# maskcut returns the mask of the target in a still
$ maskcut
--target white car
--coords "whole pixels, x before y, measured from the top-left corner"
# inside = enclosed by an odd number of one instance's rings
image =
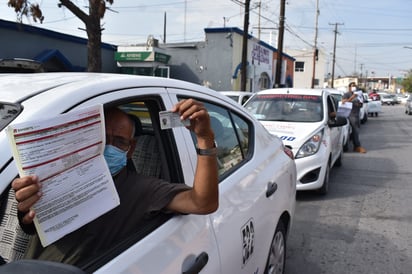
[[[380,99],[377,99],[381,97],[379,95],[375,96],[372,92],[371,94],[369,94],[367,103],[368,105],[368,113],[372,118],[373,116],[377,117],[382,110],[382,103]]]
[[[378,92],[378,93],[380,96],[381,100],[381,104],[384,105],[395,105],[394,95],[393,97],[392,95],[385,92]]]
[[[317,89],[301,89],[283,88],[281,89],[272,89],[261,91],[251,98],[244,106],[251,113],[273,134],[279,136],[287,146],[291,148],[294,154],[297,170],[297,190],[316,190],[322,194],[326,194],[328,190],[330,169],[335,165],[340,166],[342,162],[343,152],[343,137],[342,126],[347,124],[347,119],[343,117],[336,117],[336,106],[333,97],[327,90]]]
[[[19,273],[29,265],[30,271],[43,274],[45,268],[51,273],[173,273],[274,273],[283,273],[286,259],[286,240],[291,227],[295,209],[296,181],[296,168],[291,151],[285,147],[280,139],[272,135],[250,114],[241,106],[230,99],[212,90],[198,85],[171,79],[114,74],[84,73],[41,73],[29,74],[0,75],[0,112],[1,116],[0,149],[0,185],[1,201],[0,254],[8,263],[0,267],[0,273]],[[132,162],[140,172],[150,176],[157,176],[166,180],[192,185],[197,158],[194,141],[189,131],[183,127],[160,131],[159,111],[171,109],[180,99],[191,97],[203,102],[213,118],[221,123],[212,124],[218,146],[219,178],[219,209],[210,215],[169,214],[142,227],[137,227],[135,232],[119,242],[109,250],[102,250],[101,256],[86,259],[87,263],[77,268],[67,265],[35,260],[19,260],[27,245],[28,236],[19,229],[16,214],[16,203],[10,184],[18,174],[4,129],[10,124],[56,116],[62,113],[98,104],[105,106],[117,106],[140,119],[141,125],[137,132],[137,148]]]
[[[363,124],[367,122],[369,114],[369,101],[367,93],[362,93],[363,100],[362,103],[362,107],[360,108],[359,119],[360,123]]]
[[[241,105],[243,105],[248,99],[254,95],[254,93],[253,92],[237,91],[219,91],[219,93],[220,93],[227,96],[237,102]]]

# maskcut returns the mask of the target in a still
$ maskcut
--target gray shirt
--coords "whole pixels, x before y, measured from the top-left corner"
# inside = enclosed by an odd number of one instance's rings
[[[142,225],[164,209],[177,193],[190,189],[184,184],[174,184],[155,178],[143,176],[131,170],[124,168],[115,178],[115,183],[120,199],[120,205],[93,221],[79,229],[67,235],[53,244],[43,248],[37,235],[33,236],[29,244],[25,259],[37,259],[54,261],[77,265],[80,265],[82,261],[95,257],[106,250],[112,247],[138,230]]]
[[[357,97],[351,101],[352,103],[352,109],[350,115],[351,116],[360,118],[359,117],[359,115],[361,107],[361,103],[358,99]],[[350,91],[345,93],[344,94],[342,98],[343,99],[348,99],[354,94],[352,93],[354,92]]]

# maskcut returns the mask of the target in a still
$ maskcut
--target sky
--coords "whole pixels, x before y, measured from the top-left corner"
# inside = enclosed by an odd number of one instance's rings
[[[283,41],[283,50],[294,49],[305,49],[312,53],[315,41],[320,51],[326,54],[327,58],[325,72],[332,73],[333,53],[335,51],[335,77],[357,74],[365,76],[388,77],[402,77],[412,69],[412,0],[286,0],[285,13],[285,31]],[[102,20],[103,34],[103,42],[119,45],[141,44],[146,42],[148,36],[152,35],[161,42],[166,38],[167,43],[199,41],[204,41],[204,28],[237,27],[243,30],[244,8],[242,4],[246,0],[115,0]],[[251,6],[249,33],[276,48],[281,0],[251,0]],[[57,7],[57,0],[38,0],[46,20],[41,24],[25,18],[24,23],[39,27],[86,38],[84,24],[67,9]],[[16,21],[16,15],[13,9],[7,6],[7,0],[0,0],[0,18],[4,20]],[[87,12],[88,0],[71,0]],[[336,41],[336,50],[334,50],[335,26],[337,30]],[[166,21],[166,33],[163,29]],[[316,15],[317,6],[320,12]]]

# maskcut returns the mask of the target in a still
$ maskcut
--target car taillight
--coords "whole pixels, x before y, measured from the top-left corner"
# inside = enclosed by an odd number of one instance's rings
[[[284,150],[285,154],[289,156],[292,160],[294,160],[294,156],[292,150],[288,147],[284,146]]]

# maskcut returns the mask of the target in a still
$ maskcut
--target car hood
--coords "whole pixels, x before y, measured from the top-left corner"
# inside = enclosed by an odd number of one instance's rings
[[[265,121],[260,121],[265,128],[272,134],[278,136],[283,142],[286,146],[291,147],[294,153],[307,141],[309,137],[320,130],[324,127],[324,123],[322,122],[311,123],[293,122],[266,121]]]

